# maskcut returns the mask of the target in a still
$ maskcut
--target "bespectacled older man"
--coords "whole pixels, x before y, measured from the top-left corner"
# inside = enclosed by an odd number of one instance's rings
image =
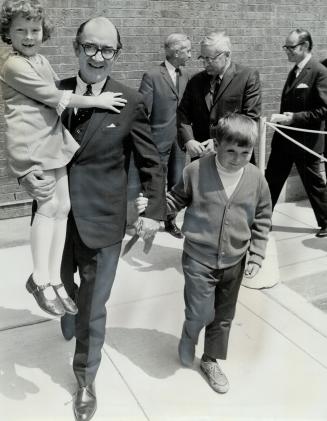
[[[313,58],[311,53],[313,45],[312,38],[309,32],[303,29],[297,29],[290,32],[283,47],[289,62],[296,64],[291,70],[284,86],[281,100],[280,115],[276,121],[283,125],[312,130],[320,130],[323,122],[327,117],[327,71],[325,67]],[[318,224],[320,228],[316,235],[318,237],[327,237],[327,193],[325,181],[320,173],[320,159],[287,140],[280,134],[275,132],[271,145],[271,153],[267,164],[266,175],[272,198],[273,208],[279,197],[280,193],[294,163],[295,164],[309,199]],[[285,129],[285,133],[312,150],[319,154],[323,154],[324,144],[323,138],[316,133],[301,132]]]
[[[186,88],[177,113],[180,148],[186,149],[192,158],[196,158],[214,150],[209,127],[215,126],[219,118],[229,112],[235,112],[246,115],[255,120],[259,119],[261,111],[261,89],[258,71],[249,68],[235,63],[231,60],[232,50],[230,39],[224,32],[212,32],[201,41],[201,54],[198,58],[203,62],[204,70],[194,76],[189,82]]]

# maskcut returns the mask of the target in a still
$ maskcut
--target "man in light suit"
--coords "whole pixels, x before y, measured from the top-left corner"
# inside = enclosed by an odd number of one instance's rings
[[[312,58],[311,52],[313,44],[310,33],[303,29],[297,29],[290,32],[283,47],[290,62],[295,63],[287,78],[281,97],[280,117],[276,121],[283,125],[312,130],[321,130],[323,123],[327,116],[327,69],[320,63]],[[315,235],[321,237],[327,237],[327,193],[325,181],[320,173],[320,159],[302,149],[285,138],[275,131],[271,145],[271,153],[267,163],[266,176],[271,193],[273,207],[277,201],[283,186],[294,163],[297,169],[313,209],[320,230]],[[285,133],[307,147],[319,154],[323,154],[324,142],[322,137],[315,133],[299,132],[285,129]]]
[[[121,44],[118,31],[108,19],[100,17],[91,19],[80,26],[74,44],[75,53],[79,61],[79,76],[60,81],[60,89],[72,90],[78,93],[91,93],[97,95],[104,91],[120,92],[127,101],[126,105],[117,113],[107,110],[95,109],[85,113],[79,113],[73,110],[65,110],[63,121],[81,146],[71,162],[68,169],[71,205],[62,264],[62,280],[70,296],[77,299],[78,313],[76,317],[67,315],[62,318],[62,330],[66,339],[71,339],[75,333],[76,343],[73,367],[77,382],[77,393],[73,402],[74,415],[77,421],[89,421],[96,411],[96,398],[94,382],[101,358],[101,351],[105,337],[106,315],[106,305],[114,280],[126,224],[127,190],[127,171],[130,155],[133,150],[144,194],[150,201],[143,218],[144,239],[159,230],[159,221],[165,218],[165,179],[163,169],[158,152],[151,138],[151,131],[142,96],[137,92],[117,82],[110,77],[112,67],[120,52]],[[51,194],[52,186],[45,183],[41,174],[30,174],[22,181],[33,197],[43,197]],[[74,282],[74,272],[78,269],[80,277],[79,289]]]
[[[231,43],[229,37],[223,32],[212,32],[201,41],[201,54],[199,58],[203,63],[205,70],[193,76],[188,83],[177,111],[179,138],[181,148],[187,150],[191,157],[195,158],[214,151],[213,142],[209,127],[215,126],[220,118],[228,112],[235,112],[246,115],[255,120],[259,119],[261,111],[261,90],[258,72],[237,64],[231,61]]]
[[[144,74],[141,83],[139,90],[144,96],[144,100],[148,109],[152,133],[154,141],[158,149],[162,161],[167,172],[167,189],[170,190],[178,181],[182,173],[185,163],[185,153],[178,147],[177,140],[176,109],[183,95],[189,77],[187,73],[184,69],[185,64],[191,57],[191,42],[185,34],[177,33],[172,33],[166,39],[164,45],[166,58],[164,62]],[[165,223],[165,230],[177,238],[182,238],[182,234],[175,222],[175,218],[171,217]]]

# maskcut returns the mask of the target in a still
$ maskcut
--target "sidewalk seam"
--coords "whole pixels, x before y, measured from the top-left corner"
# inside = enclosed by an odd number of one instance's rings
[[[320,361],[307,351],[301,346],[284,334],[281,330],[277,328],[272,324],[266,320],[253,310],[242,302],[238,303],[243,306],[243,307],[262,321],[274,330],[289,342],[308,356],[322,367],[327,370],[327,366]],[[287,311],[297,318],[303,322],[303,320],[296,314],[291,311],[290,311],[277,301],[275,301],[279,304]],[[319,332],[315,330],[312,326],[305,323],[317,333],[323,337],[326,338]]]
[[[137,404],[147,421],[151,421],[145,410],[142,405],[138,399],[136,395],[129,384],[125,379],[118,367],[114,362],[104,347],[103,350],[109,360],[112,364],[118,374],[125,385]]]

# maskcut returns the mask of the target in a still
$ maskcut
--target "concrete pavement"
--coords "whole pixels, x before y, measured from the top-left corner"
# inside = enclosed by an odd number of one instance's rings
[[[272,289],[256,290],[241,288],[238,307],[231,333],[228,359],[221,364],[232,386],[226,395],[219,395],[210,389],[198,368],[203,346],[203,338],[200,339],[196,354],[197,358],[193,369],[181,368],[177,356],[177,346],[183,320],[183,278],[180,263],[182,243],[163,232],[158,233],[150,254],[143,254],[141,241],[127,256],[122,256],[108,308],[107,332],[101,365],[97,378],[98,406],[94,421],[144,421],[319,420],[327,420],[327,317],[326,313],[327,281],[327,239],[314,238],[316,227],[311,209],[306,202],[278,204],[273,217],[274,229],[272,234],[276,240],[280,278],[281,282]],[[24,244],[28,238],[28,220],[1,221],[0,226],[1,241],[0,260],[2,279],[0,287],[0,419],[7,421],[73,421],[72,404],[75,382],[71,367],[74,344],[62,338],[58,319],[48,319],[25,290],[24,282],[31,270],[31,259],[28,245]]]

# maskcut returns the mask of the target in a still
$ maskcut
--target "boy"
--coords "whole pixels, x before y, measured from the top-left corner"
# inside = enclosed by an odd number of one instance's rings
[[[220,368],[217,359],[226,359],[229,334],[235,311],[238,294],[245,267],[245,276],[252,277],[257,273],[263,260],[271,221],[271,201],[268,186],[264,177],[256,167],[249,163],[258,133],[257,124],[247,116],[233,113],[221,118],[213,131],[216,154],[212,154],[199,159],[185,167],[182,178],[167,195],[168,212],[177,212],[186,206],[182,230],[185,237],[182,261],[185,283],[184,295],[185,303],[185,320],[178,349],[181,364],[191,368],[195,354],[195,349],[201,329],[205,326],[205,337],[204,350],[200,366],[211,387],[218,393],[226,393],[229,388],[228,380]],[[141,212],[140,204],[144,198],[137,200],[138,208]],[[246,264],[246,254],[249,258]]]

